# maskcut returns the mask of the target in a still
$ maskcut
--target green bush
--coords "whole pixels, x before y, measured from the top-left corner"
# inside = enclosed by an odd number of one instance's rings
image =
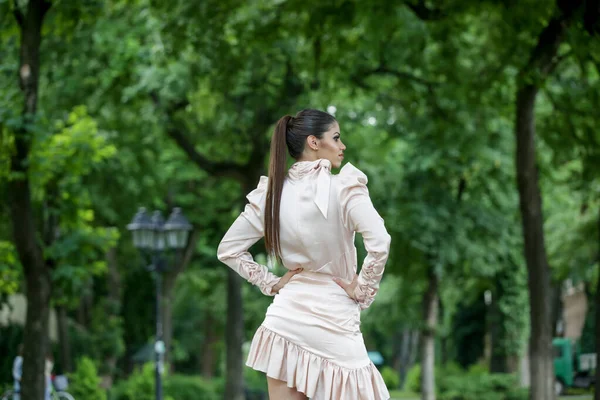
[[[404,390],[409,391],[415,393],[420,393],[421,389],[421,369],[420,364],[415,364],[408,370],[404,386]]]
[[[163,377],[163,391],[165,396],[165,400],[221,400],[223,391],[223,381],[220,379],[207,380],[201,377],[176,374]],[[126,380],[122,380],[115,385],[111,391],[110,400],[155,400],[155,369],[153,363],[147,363],[141,369],[136,371]]]
[[[246,387],[246,389],[252,393],[267,393],[268,390],[267,385],[267,377],[264,372],[261,372],[251,368],[244,368],[244,380]]]
[[[400,378],[398,372],[392,368],[388,366],[384,366],[381,371],[381,374],[388,390],[394,390],[399,388],[400,384]]]
[[[106,400],[106,393],[100,386],[101,379],[99,378],[95,364],[89,357],[82,357],[77,362],[75,372],[68,375],[69,381],[69,392],[76,398],[90,400]]]
[[[486,364],[480,363],[476,363],[478,364],[472,364],[469,368],[467,373],[470,375],[480,375],[489,373],[489,369]]]
[[[205,400],[220,400],[222,396],[219,395],[217,385],[215,382],[206,380],[198,376],[190,376],[173,374],[165,379],[165,393],[177,400],[196,400],[200,399]]]
[[[477,400],[481,399],[492,400],[526,400],[528,397],[528,390],[519,388],[516,376],[509,374],[490,374],[479,372],[473,374],[449,375],[442,378],[437,388],[440,394],[438,400]]]
[[[129,378],[118,383],[114,388],[111,394],[111,400],[155,400],[155,369],[153,363],[147,363],[140,369],[131,374]],[[173,398],[169,396],[165,396],[165,400],[173,400]]]
[[[525,400],[528,396],[528,391],[519,387],[517,376],[510,374],[489,374],[486,367],[482,365],[472,366],[467,373],[460,366],[451,363],[445,366],[436,366],[435,373],[436,390],[439,400]],[[416,393],[421,391],[421,366],[417,364],[408,371],[404,389]]]
[[[421,369],[420,364],[416,364],[412,367],[411,367],[407,373],[406,381],[404,386],[404,390],[410,391],[416,393],[421,393]],[[440,381],[443,377],[464,374],[464,371],[458,364],[450,363],[445,366],[435,366],[435,372],[436,388],[440,385]]]

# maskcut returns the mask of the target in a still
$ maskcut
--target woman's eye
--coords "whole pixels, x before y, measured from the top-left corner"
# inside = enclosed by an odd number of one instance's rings
[[[334,140],[337,141],[339,140],[339,137],[334,137]]]

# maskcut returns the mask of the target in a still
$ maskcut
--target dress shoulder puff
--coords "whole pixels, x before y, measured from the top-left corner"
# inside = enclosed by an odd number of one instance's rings
[[[340,172],[337,176],[339,196],[340,206],[342,213],[343,224],[347,226],[349,212],[354,206],[364,202],[370,202],[369,194],[367,186],[368,180],[366,174],[348,162],[340,171]]]
[[[256,229],[263,233],[264,213],[268,184],[268,178],[265,176],[261,176],[257,188],[248,193],[246,197],[248,201],[244,211],[241,215]]]
[[[368,179],[365,173],[364,173],[352,164],[348,162],[340,171],[338,175],[341,184],[344,187],[366,186],[368,182]]]
[[[256,188],[249,193],[248,193],[246,197],[250,204],[251,205],[259,210],[264,209],[264,201],[268,187],[268,176],[261,176],[258,184]]]

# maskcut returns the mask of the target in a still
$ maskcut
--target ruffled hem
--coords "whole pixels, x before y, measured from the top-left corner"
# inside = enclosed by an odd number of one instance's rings
[[[390,397],[382,377],[374,365],[370,362],[367,366],[354,369],[342,367],[312,353],[288,341],[279,335],[260,325],[253,339],[246,365],[254,369],[265,373],[269,377],[287,382],[288,387],[294,388],[314,400],[388,400]]]

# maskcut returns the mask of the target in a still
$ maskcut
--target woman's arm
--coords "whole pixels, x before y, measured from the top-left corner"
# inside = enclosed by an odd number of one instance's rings
[[[279,287],[274,287],[281,279],[270,272],[266,266],[258,264],[247,250],[264,235],[264,219],[263,215],[268,179],[264,175],[260,180],[258,186],[247,196],[248,202],[244,210],[233,223],[223,238],[217,250],[218,259],[227,265],[252,284],[258,286],[265,295],[275,295]]]
[[[371,305],[378,290],[389,254],[391,238],[386,229],[383,220],[374,207],[370,198],[367,186],[368,180],[366,175],[348,162],[342,169],[339,175],[340,181],[340,191],[341,217],[345,227],[350,230],[361,234],[367,253],[361,271],[356,280],[349,284],[342,285],[346,291],[350,291],[352,297],[360,304],[361,308],[365,309]]]
[[[219,260],[227,265],[252,284],[258,286],[263,293],[267,295],[275,295],[271,288],[279,282],[279,277],[271,273],[266,266],[258,264],[247,250],[263,236],[245,217],[246,210],[237,218],[225,235],[220,244],[217,251],[217,255]]]

